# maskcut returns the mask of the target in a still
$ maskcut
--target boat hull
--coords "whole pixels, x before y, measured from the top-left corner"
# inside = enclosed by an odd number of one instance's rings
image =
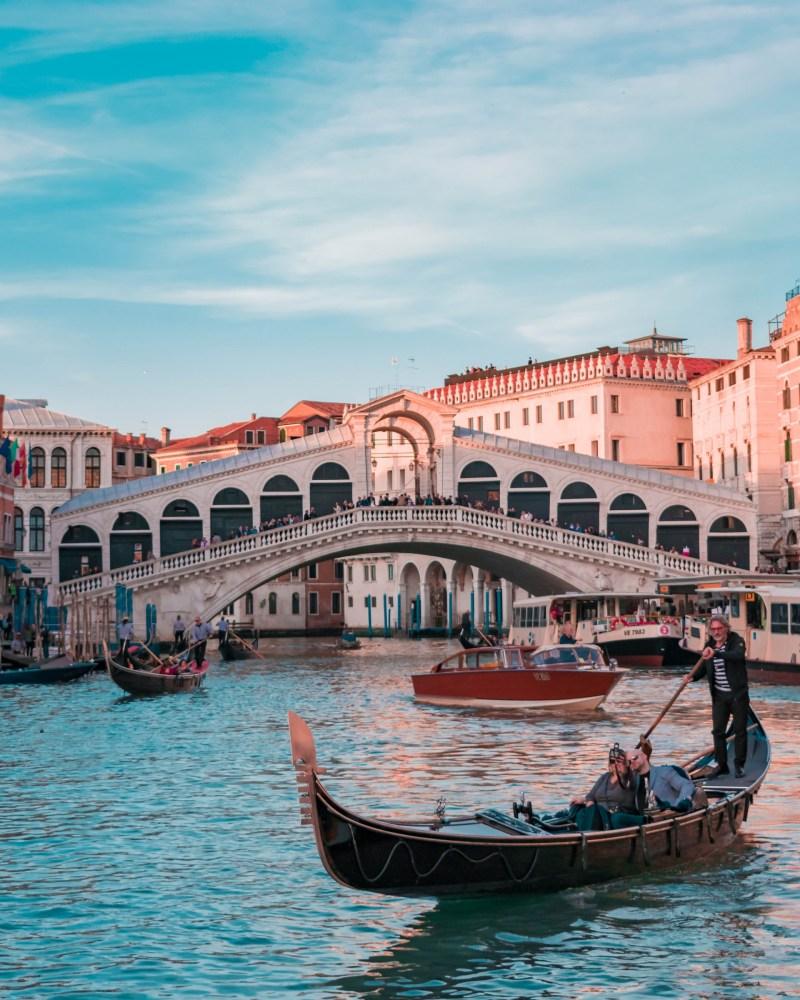
[[[614,638],[610,635],[596,637],[594,641],[606,651],[609,657],[616,659],[621,666],[645,666],[652,667],[685,665],[696,660],[680,643],[680,639],[673,636],[655,636],[636,638]]]
[[[41,667],[34,665],[25,668],[0,671],[0,685],[13,684],[49,684],[66,682],[75,680],[95,670],[95,661],[90,661],[73,663],[60,666],[45,666]]]
[[[595,708],[602,704],[623,675],[618,670],[523,669],[519,670],[463,670],[413,675],[412,680],[415,698],[419,701],[435,704],[495,707],[544,708],[576,707],[581,708]]]
[[[208,670],[208,662],[204,661],[202,671],[187,671],[176,675],[160,674],[145,670],[135,670],[122,666],[109,658],[108,671],[113,682],[128,693],[135,695],[153,695],[185,692],[195,690],[200,687]]]

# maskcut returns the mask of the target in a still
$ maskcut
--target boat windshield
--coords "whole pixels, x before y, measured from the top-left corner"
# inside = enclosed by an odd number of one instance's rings
[[[601,651],[598,647],[578,644],[574,645],[563,644],[557,646],[547,647],[528,654],[526,663],[530,667],[545,667],[552,668],[562,666],[580,666],[605,667]]]

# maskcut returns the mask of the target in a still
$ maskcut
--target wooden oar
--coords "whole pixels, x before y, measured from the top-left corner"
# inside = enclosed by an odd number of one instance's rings
[[[229,633],[233,636],[247,648],[255,654],[259,658],[266,662],[266,658],[258,651],[258,649],[229,627]]]
[[[678,688],[664,707],[648,730],[640,737],[637,748],[642,746],[665,716],[686,686],[690,683],[693,678],[705,661],[705,658],[701,656],[691,671],[685,677]]]
[[[147,644],[140,640],[139,645],[143,648],[157,661],[159,665],[163,667],[165,665],[163,660],[153,651],[149,648]]]

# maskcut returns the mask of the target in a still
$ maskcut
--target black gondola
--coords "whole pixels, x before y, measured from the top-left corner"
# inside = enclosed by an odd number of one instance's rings
[[[703,776],[710,773],[714,750],[707,749],[686,764],[687,770],[706,789],[708,806],[685,814],[666,809],[651,815],[643,826],[585,833],[522,811],[526,819],[491,808],[451,819],[441,815],[405,821],[363,818],[337,803],[320,782],[313,736],[305,721],[292,712],[288,713],[293,763],[297,771],[303,824],[312,824],[320,857],[329,874],[345,886],[393,895],[430,896],[484,892],[544,892],[605,881],[650,870],[666,869],[719,854],[735,840],[768,770],[771,755],[768,736],[754,712],[750,710],[747,761],[744,778]]]
[[[219,644],[219,651],[221,659],[226,662],[250,659],[256,655],[253,651],[238,640],[234,638],[230,638],[226,641]]]

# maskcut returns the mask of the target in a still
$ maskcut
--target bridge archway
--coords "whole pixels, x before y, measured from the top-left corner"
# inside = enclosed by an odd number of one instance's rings
[[[448,615],[447,602],[447,575],[441,563],[436,559],[429,563],[425,573],[425,582],[427,593],[427,615],[423,612],[423,627],[444,628],[447,624]]]
[[[166,505],[162,513],[160,521],[160,556],[166,556],[193,548],[193,544],[199,544],[203,533],[202,522],[198,508],[191,501],[184,499],[175,499]]]
[[[516,475],[509,486],[507,510],[513,508],[517,513],[528,512],[534,519],[548,521],[550,517],[550,491],[546,480],[539,474],[531,470],[527,470]]]
[[[586,482],[574,482],[569,484],[563,489],[558,506],[558,523],[561,527],[568,528],[572,524],[576,530],[599,532],[599,503],[595,490]]]
[[[243,529],[250,529],[253,525],[253,512],[249,499],[243,490],[233,487],[226,487],[218,492],[215,496],[211,506],[210,527],[212,537],[217,536],[222,540],[234,537]]]
[[[102,548],[99,536],[93,528],[80,524],[69,527],[65,533],[59,546],[59,580],[64,581],[102,571],[103,567]]]
[[[657,545],[661,546],[665,551],[673,551],[680,553],[687,549],[690,556],[697,558],[699,554],[699,525],[694,511],[686,505],[678,504],[667,507],[660,515],[657,530]]]
[[[349,473],[345,467],[335,462],[324,462],[315,469],[311,478],[309,501],[317,517],[333,512],[336,504],[342,505],[352,503],[352,483]]]
[[[123,511],[117,516],[110,534],[110,565],[112,569],[144,561],[152,554],[152,534],[148,522],[140,513],[133,511]]]
[[[610,504],[607,519],[607,531],[608,535],[622,541],[637,543],[640,538],[645,544],[649,544],[649,515],[644,501],[637,495],[633,493],[621,493]]]
[[[494,467],[486,461],[471,461],[462,470],[459,476],[457,490],[459,497],[463,497],[472,506],[479,502],[487,507],[500,507],[500,479]]]
[[[408,562],[402,568],[399,577],[401,601],[403,605],[401,609],[401,629],[408,630],[421,627],[421,578],[417,566],[412,562]]]
[[[711,524],[708,535],[708,558],[712,561],[729,565],[734,565],[742,569],[750,569],[750,539],[744,524],[740,519],[729,515],[718,518]]]
[[[287,475],[280,474],[271,477],[263,486],[260,501],[260,519],[262,523],[288,515],[303,516],[303,498],[300,489],[295,480]]]

